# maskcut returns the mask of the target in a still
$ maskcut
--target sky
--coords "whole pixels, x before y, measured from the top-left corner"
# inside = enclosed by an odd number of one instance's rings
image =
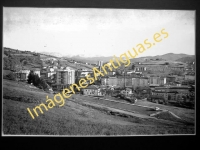
[[[182,53],[191,55],[195,55],[195,11],[183,10],[158,10],[136,9],[112,9],[90,8],[37,8],[15,7],[3,7],[3,46],[21,50],[25,50],[39,52],[46,52],[60,54],[60,56],[72,56],[77,55],[85,57],[104,56],[119,56],[124,53],[133,48],[136,48],[137,44],[142,43],[146,39],[152,41],[154,33],[159,33],[163,28],[169,34],[168,37],[140,54],[139,57],[161,55],[168,53],[175,53],[177,54]]]

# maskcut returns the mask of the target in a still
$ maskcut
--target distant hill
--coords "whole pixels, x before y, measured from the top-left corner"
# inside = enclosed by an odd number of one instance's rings
[[[194,57],[194,55],[181,54],[167,53],[168,54],[153,56],[142,57],[131,59],[131,62],[144,62],[146,60],[155,60],[157,59],[169,61],[178,61],[178,59],[189,57]]]
[[[93,64],[97,64],[98,60],[99,61],[107,62],[114,57],[110,56],[106,57],[82,57],[78,55],[71,57],[62,57],[67,59],[70,60],[74,60],[78,61],[85,62]]]
[[[174,61],[181,58],[190,56],[194,56],[193,55],[181,54],[167,53],[169,54],[159,55],[154,57],[157,58],[161,58],[167,60],[174,60]]]
[[[189,59],[194,60],[194,55],[181,54],[167,53],[168,54],[154,56],[150,56],[142,57],[131,59],[131,62],[143,62],[147,60],[154,60],[158,59],[157,60],[175,61],[186,62],[183,60],[187,59],[185,60]],[[113,60],[113,56],[103,57],[104,56],[100,57],[82,57],[78,55],[71,57],[62,57],[67,59],[69,60],[73,60],[95,64],[99,61],[107,62],[111,60],[112,58]],[[184,59],[181,59],[182,58]]]
[[[40,52],[38,53],[42,56],[40,57],[45,57],[46,56],[47,58],[47,56],[52,57],[62,57],[62,55],[58,53],[54,52]],[[44,56],[43,56],[43,55],[44,55]]]
[[[22,59],[32,59],[31,61],[27,60],[27,63],[25,67],[30,68],[38,66],[39,67],[42,63],[45,64],[45,59],[51,58],[55,58],[61,62],[62,62],[61,65],[68,66],[75,68],[75,69],[86,68],[90,69],[96,66],[91,64],[97,64],[98,61],[103,61],[103,63],[109,62],[113,57],[114,56],[110,56],[104,57],[105,56],[87,57],[83,57],[79,55],[73,56],[61,56],[59,53],[55,52],[39,52],[37,53],[29,51],[21,51],[17,49],[7,48],[5,46],[4,50],[4,54],[3,56],[5,60],[9,54],[13,56],[13,58],[19,58],[19,61],[22,61]],[[180,54],[168,53],[163,55],[149,56],[130,59],[132,63],[137,62],[149,63],[158,64],[165,64],[166,62],[173,63],[175,61],[183,63],[196,61],[195,60],[195,56],[194,55]],[[16,62],[14,63],[13,61],[13,64],[20,64]],[[43,62],[39,61],[40,58]],[[49,65],[51,64],[47,64],[45,65]]]
[[[192,63],[190,62],[195,62],[195,56],[191,56],[189,57],[185,57],[175,60],[179,62],[184,62],[184,63],[188,62]]]

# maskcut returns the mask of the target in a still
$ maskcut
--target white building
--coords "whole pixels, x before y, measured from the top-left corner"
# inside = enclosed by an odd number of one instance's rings
[[[87,87],[81,90],[83,90],[83,95],[89,95],[98,96],[102,96],[101,89],[97,86],[95,85],[91,85]]]
[[[67,70],[60,70],[56,72],[56,84],[62,84],[67,85],[75,83],[75,70],[69,69]]]

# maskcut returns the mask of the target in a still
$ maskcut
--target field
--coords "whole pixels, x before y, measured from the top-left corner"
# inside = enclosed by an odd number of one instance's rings
[[[17,82],[4,79],[3,83],[3,133],[6,135],[73,135],[130,135],[141,135],[174,134],[195,134],[194,124],[185,124],[175,123],[171,124],[156,120],[134,117],[130,117],[128,118],[116,115],[108,114],[102,110],[86,106],[80,104],[67,99],[65,101],[65,106],[59,107],[57,103],[56,106],[49,110],[44,112],[44,114],[39,114],[38,118],[32,119],[28,113],[26,108],[33,108],[43,102],[45,103],[47,95],[53,99],[54,95],[42,91],[38,89],[31,85],[21,82],[17,83]],[[177,113],[181,116],[185,116],[189,120],[194,121],[194,114],[191,113],[195,110],[177,109]],[[145,103],[146,105],[149,103]]]

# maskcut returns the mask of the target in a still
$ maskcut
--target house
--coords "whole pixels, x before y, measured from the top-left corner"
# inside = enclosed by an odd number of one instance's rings
[[[169,100],[168,101],[172,100],[176,101],[182,98],[183,97],[185,97],[189,95],[190,94],[189,89],[190,91],[190,87],[186,86],[170,86],[168,87],[155,87],[155,89],[152,93],[152,95],[156,95],[163,96],[165,100]]]
[[[140,78],[135,77],[137,78],[132,78],[132,88],[135,89],[138,87],[144,87],[148,86],[148,78],[146,77],[138,77]]]
[[[133,77],[125,76],[127,77],[121,76],[117,76],[119,77],[101,77],[101,84],[104,85],[120,86],[122,89],[125,85],[125,87],[134,88],[134,89],[139,86],[148,86],[148,78],[146,77]]]
[[[56,72],[47,72],[47,77],[53,79],[55,78]]]
[[[147,86],[146,87],[144,86],[142,87],[140,86],[136,88],[135,91],[138,96],[141,96],[146,98],[150,96],[151,92],[151,88]]]
[[[57,84],[61,84],[68,85],[76,83],[75,82],[75,70],[57,70],[55,77],[56,83]],[[54,74],[53,72],[52,75]]]
[[[22,81],[26,81],[27,80],[26,77],[26,73],[17,72],[13,72],[15,73],[17,78],[18,78],[18,80]]]
[[[116,74],[116,71],[108,71],[107,74],[108,76],[112,76]]]
[[[91,85],[87,87],[83,89],[82,88],[83,94],[84,95],[88,95],[99,96],[103,96],[103,95],[100,88],[98,86],[94,85]]]
[[[18,72],[16,72],[17,76],[21,79],[19,80],[27,80],[28,78],[29,72],[30,74],[30,70],[21,70]]]
[[[132,91],[132,89],[128,88],[125,89],[127,90],[122,90],[121,93],[128,96],[128,95],[133,94]]]
[[[177,76],[173,75],[170,75],[166,77],[166,82],[167,84],[173,82],[171,83],[175,82]]]
[[[186,74],[185,75],[185,80],[195,80],[195,73],[191,72]]]
[[[147,69],[145,65],[135,65],[134,71],[137,72],[142,72],[147,71]]]
[[[58,67],[57,66],[53,66],[53,69],[57,69]]]
[[[40,78],[40,68],[34,68],[32,69],[34,74],[37,74]]]
[[[48,68],[47,71],[50,72],[54,72],[54,68]]]
[[[164,77],[154,76],[150,76],[149,79],[149,84],[152,85],[162,85],[166,84],[166,78]]]

